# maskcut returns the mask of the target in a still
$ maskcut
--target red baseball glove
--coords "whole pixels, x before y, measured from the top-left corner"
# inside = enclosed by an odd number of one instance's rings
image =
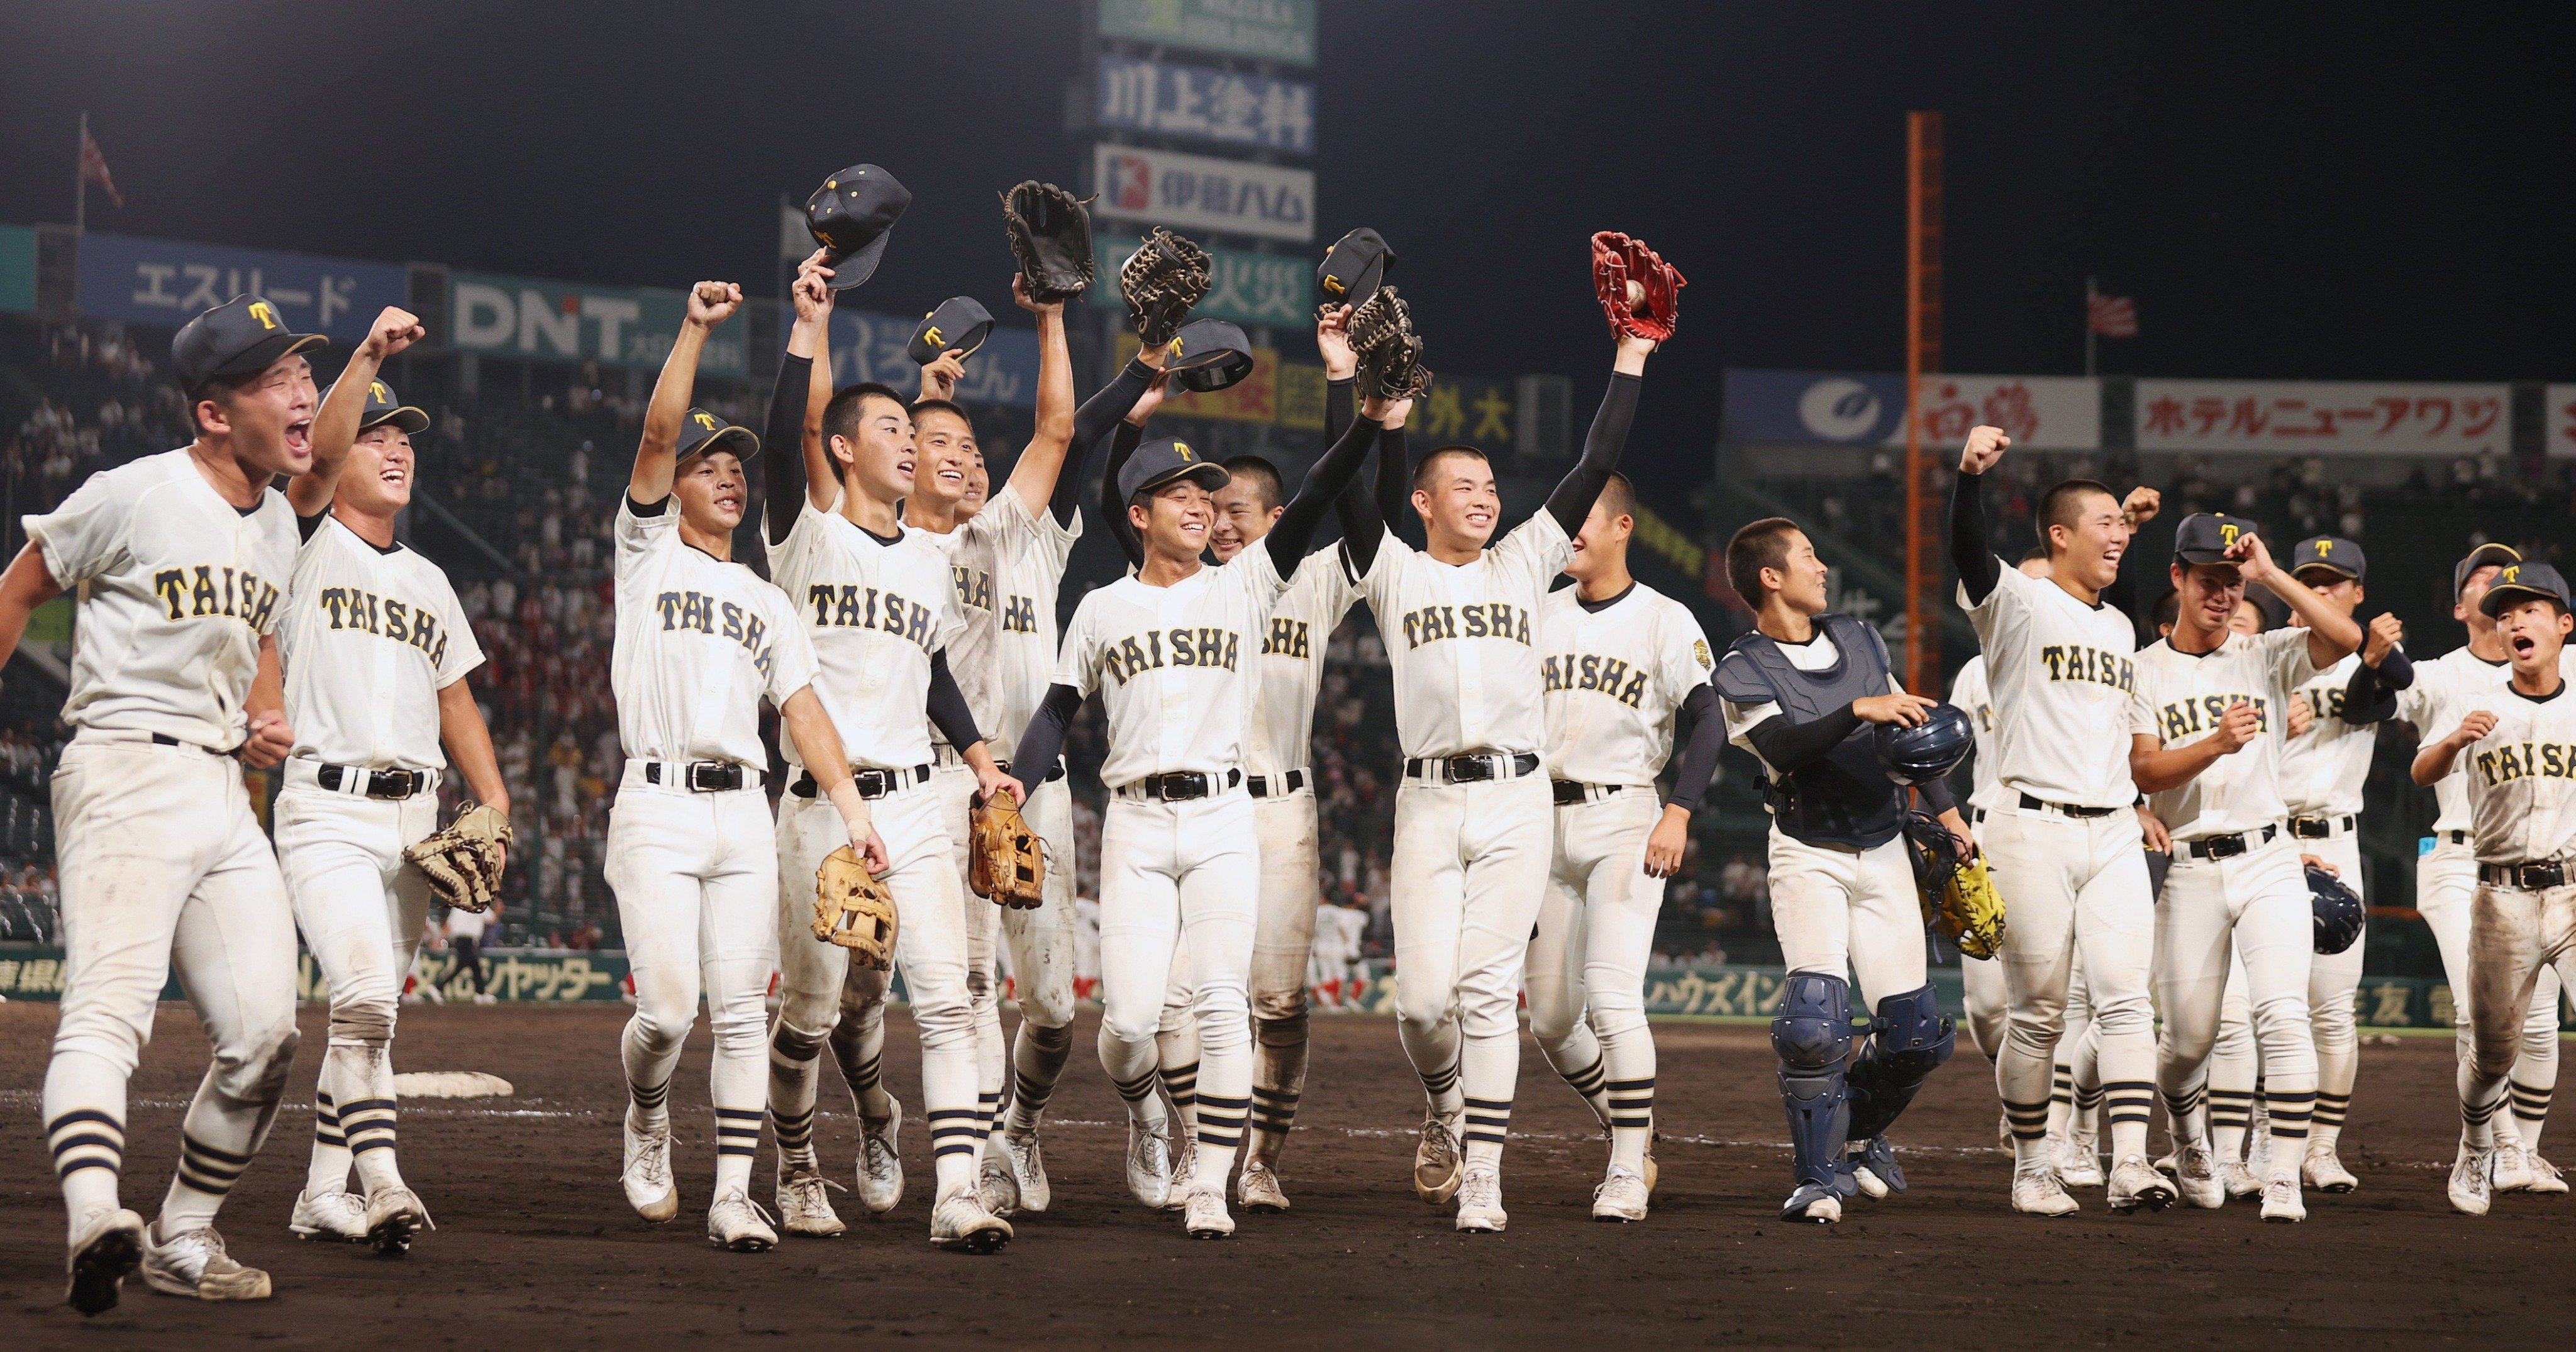
[[[1686,284],[1686,278],[1642,242],[1620,233],[1603,231],[1592,237],[1593,268],[1597,294],[1616,336],[1640,336],[1659,343],[1668,339],[1677,325],[1678,293]]]

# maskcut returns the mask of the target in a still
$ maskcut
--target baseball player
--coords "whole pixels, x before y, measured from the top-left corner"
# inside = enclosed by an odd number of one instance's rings
[[[1591,1210],[1595,1220],[1631,1223],[1645,1218],[1651,1193],[1655,1050],[1644,1012],[1644,983],[1666,882],[1680,868],[1690,820],[1714,775],[1727,732],[1708,678],[1714,659],[1703,631],[1688,609],[1636,581],[1625,562],[1635,523],[1634,488],[1624,475],[1611,475],[1575,538],[1566,571],[1576,585],[1549,593],[1541,603],[1536,637],[1541,651],[1548,766],[1556,809],[1552,871],[1527,957],[1526,982],[1533,1036],[1549,1062],[1584,1097],[1611,1135],[1611,1157]],[[1660,804],[1654,783],[1674,748],[1685,745],[1672,796]]]
[[[2435,659],[2411,663],[2401,647],[2376,668],[2364,664],[2346,690],[2346,707],[2360,717],[2392,717],[2411,724],[2422,735],[2457,726],[2471,709],[2493,707],[2494,695],[2509,679],[2512,655],[2499,625],[2483,608],[2484,596],[2505,569],[2523,562],[2518,550],[2487,542],[2474,548],[2454,567],[2454,615],[2468,630],[2469,642]],[[2473,972],[2469,944],[2469,925],[2477,879],[2467,777],[2454,775],[2434,780],[2437,805],[2432,848],[2417,861],[2417,908],[2436,939],[2451,991],[2461,1064],[2472,1061]],[[2525,1014],[2521,1054],[2511,1072],[2509,1101],[2516,1131],[2498,1135],[2491,1180],[2493,1191],[2567,1192],[2560,1171],[2537,1153],[2558,1069],[2560,981],[2555,968],[2542,965]],[[2576,672],[2576,651],[2562,649],[2562,672]]]
[[[2170,573],[2181,599],[2173,632],[2139,654],[2131,718],[2133,779],[2173,835],[2173,858],[2156,911],[2156,986],[2163,1027],[2159,1050],[2159,1084],[2179,1148],[2175,1176],[2184,1200],[2198,1207],[2220,1207],[2227,1197],[2208,1138],[2208,1056],[2217,1036],[2232,953],[2242,960],[2250,1021],[2261,1050],[2272,1150],[2261,1194],[2262,1219],[2289,1223],[2305,1219],[2300,1174],[2315,1097],[2316,1058],[2307,1008],[2313,928],[2309,894],[2278,778],[2282,720],[2298,689],[2357,649],[2363,635],[2346,610],[2281,572],[2252,522],[2201,512],[2178,524]],[[2229,630],[2249,585],[2262,585],[2286,600],[2303,624],[2248,637]]]
[[[2568,876],[2576,857],[2576,704],[2565,698],[2569,681],[2562,660],[2573,621],[2566,581],[2547,563],[2505,563],[2479,603],[2510,653],[2505,683],[2468,694],[2456,725],[2435,729],[2410,767],[2415,782],[2428,785],[2453,774],[2466,780],[2478,883],[2470,913],[2467,951],[2473,1054],[2458,1069],[2464,1133],[2447,1191],[2455,1210],[2483,1216],[2489,1208],[2497,1140],[2514,1132],[2495,1126],[2519,1052],[2520,1026],[2544,968],[2555,968],[2562,984],[2576,983],[2576,881]]]
[[[1012,758],[1021,768],[1053,765],[1072,718],[1092,691],[1102,693],[1108,714],[1108,751],[1101,775],[1111,794],[1101,844],[1103,1015],[1099,1044],[1104,1065],[1130,1107],[1130,1172],[1155,1157],[1163,1125],[1150,1093],[1159,1065],[1154,1037],[1179,938],[1185,930],[1203,1064],[1195,1107],[1198,1165],[1184,1200],[1185,1228],[1194,1238],[1224,1238],[1233,1232],[1224,1190],[1250,1114],[1252,1065],[1247,987],[1260,908],[1258,844],[1242,761],[1253,705],[1257,644],[1327,505],[1355,475],[1389,410],[1374,401],[1321,459],[1261,543],[1211,567],[1199,560],[1216,520],[1211,496],[1229,474],[1174,439],[1147,443],[1114,472],[1144,558],[1136,573],[1086,595],[1073,618],[1056,678]]]
[[[1713,677],[1729,738],[1764,765],[1773,912],[1788,974],[1772,1034],[1795,1155],[1793,1192],[1782,1207],[1783,1219],[1833,1223],[1864,1169],[1884,1192],[1906,1186],[1884,1133],[1927,1078],[1952,1053],[1955,1033],[1927,979],[1919,895],[1903,827],[1909,797],[1879,765],[1874,725],[1920,725],[1937,702],[1902,690],[1874,628],[1827,610],[1827,569],[1795,523],[1776,517],[1755,521],[1736,532],[1726,552],[1729,581],[1757,614],[1757,628],[1732,644]],[[1846,970],[1874,1001],[1876,1034],[1848,1071],[1851,996]],[[1923,786],[1927,807],[1964,843],[1970,834],[1942,780]]]
[[[411,499],[416,463],[410,437],[428,428],[426,413],[402,404],[378,375],[382,362],[422,336],[414,316],[390,307],[379,317],[326,398],[315,421],[313,464],[286,489],[303,537],[278,634],[287,717],[297,736],[274,811],[276,845],[298,924],[330,991],[330,1033],[315,1094],[316,1132],[306,1185],[295,1204],[289,1227],[300,1237],[371,1241],[382,1254],[400,1255],[430,1217],[398,1171],[391,1043],[400,992],[430,904],[427,875],[407,863],[403,850],[436,830],[442,741],[476,797],[506,816],[509,803],[484,722],[466,678],[483,657],[444,571],[395,539],[395,518]],[[354,1164],[361,1192],[345,1189]]]
[[[269,1275],[231,1259],[213,1224],[222,1201],[258,1151],[278,1106],[296,1043],[294,923],[276,858],[254,815],[240,766],[274,766],[296,742],[284,715],[274,640],[297,543],[293,509],[271,481],[311,467],[317,396],[304,351],[327,340],[289,332],[268,300],[244,294],[193,318],[172,340],[172,367],[188,399],[192,444],[94,474],[53,512],[24,518],[28,542],[0,577],[0,662],[11,654],[34,607],[75,588],[79,643],[62,718],[75,729],[52,781],[66,977],[40,1108],[69,1220],[67,1302],[86,1315],[112,1308],[136,1267],[156,1291],[210,1300],[266,1299]],[[212,1043],[212,1061],[183,1120],[178,1169],[152,1227],[119,1201],[129,1081],[173,965]]]
[[[2116,1211],[2168,1207],[2176,1194],[2145,1156],[2155,1057],[2148,987],[2154,938],[2154,911],[2123,733],[2135,677],[2135,636],[2128,617],[2100,602],[2135,531],[2108,486],[2082,479],[2062,482],[2044,494],[2036,518],[2051,570],[2044,582],[2007,568],[1989,547],[1980,480],[2011,444],[1999,428],[1974,428],[1962,449],[1949,541],[1962,580],[1960,594],[1986,658],[1995,714],[1999,797],[1982,830],[1982,849],[2012,912],[2003,954],[2011,1011],[1996,1079],[2014,1135],[2013,1207],[2026,1214],[2065,1215],[2078,1208],[2063,1186],[2047,1134],[2053,1054],[2060,1037],[2073,959],[2079,950],[2093,1000],[2101,1070],[2113,1141],[2107,1202]]]
[[[1605,396],[1580,459],[1538,512],[1488,551],[1502,505],[1484,453],[1464,445],[1437,447],[1415,467],[1410,505],[1425,523],[1427,547],[1417,551],[1389,532],[1370,494],[1345,494],[1340,504],[1346,565],[1388,641],[1405,769],[1397,800],[1390,886],[1396,936],[1400,1036],[1426,1093],[1426,1113],[1416,1153],[1414,1189],[1433,1206],[1456,1200],[1458,1230],[1500,1233],[1508,1221],[1501,1201],[1500,1164],[1518,1070],[1517,1002],[1529,939],[1547,890],[1553,841],[1551,792],[1540,777],[1546,740],[1543,674],[1533,628],[1550,580],[1572,560],[1572,541],[1618,463],[1654,341],[1623,334]]]
[[[1975,731],[1975,748],[1970,769],[1971,789],[1961,813],[1972,830],[1979,826],[2000,792],[1994,764],[1996,757],[1992,700],[1982,653],[1971,657],[1953,677],[1947,701],[1967,713]],[[2000,1060],[2008,1000],[1999,958],[1978,959],[1961,954],[1964,1016],[1971,1042],[1992,1061]]]
[[[836,762],[794,751],[775,826],[781,1001],[769,1059],[769,1109],[781,1135],[777,1190],[781,1219],[791,1234],[830,1238],[846,1228],[829,1206],[811,1145],[818,1051],[842,1012],[849,951],[810,935],[820,862],[841,844],[819,784],[842,775],[887,849],[880,873],[898,910],[897,953],[921,1036],[923,1093],[937,1176],[930,1231],[933,1243],[974,1253],[993,1253],[1014,1235],[978,1198],[974,1173],[981,1140],[976,1098],[966,899],[931,778],[929,730],[936,723],[988,793],[1006,787],[951,671],[947,650],[962,630],[947,553],[930,536],[902,525],[897,505],[916,490],[917,445],[907,403],[889,387],[864,382],[829,396],[813,443],[802,435],[822,368],[827,370],[831,270],[820,250],[801,267],[792,292],[796,313],[768,417],[764,535],[772,577],[795,608],[795,626],[815,650],[819,706],[837,733]]]
[[[670,1165],[669,1083],[704,990],[715,1043],[710,1085],[717,1126],[716,1182],[707,1224],[710,1243],[745,1253],[773,1247],[777,1235],[748,1190],[762,1122],[764,999],[779,961],[780,852],[772,843],[757,711],[763,695],[778,709],[792,763],[814,767],[805,790],[836,808],[832,845],[848,842],[876,873],[890,867],[829,712],[816,691],[817,661],[800,604],[729,557],[748,493],[742,457],[758,447],[753,435],[688,405],[706,335],[741,305],[739,286],[701,281],[688,294],[685,319],[649,403],[629,489],[614,522],[617,635],[610,673],[626,760],[606,843],[607,877],[622,918],[637,1006],[620,1041],[630,1100],[624,1121],[621,1184],[630,1203],[647,1221],[669,1221],[680,1204]],[[915,999],[934,1002],[935,980],[920,978]],[[793,805],[780,814],[809,825]]]

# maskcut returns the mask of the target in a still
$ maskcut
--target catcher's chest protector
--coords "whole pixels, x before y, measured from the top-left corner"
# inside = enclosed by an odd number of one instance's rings
[[[1859,699],[1889,694],[1891,673],[1885,651],[1874,629],[1846,615],[1827,614],[1815,618],[1816,631],[1831,642],[1839,655],[1836,665],[1813,673],[1794,666],[1777,642],[1755,630],[1736,639],[1717,671],[1717,692],[1726,700],[1747,705],[1776,701],[1792,724],[1814,723]],[[1824,759],[1765,787],[1765,797],[1782,832],[1806,842],[1869,849],[1892,839],[1902,827],[1904,801],[1877,761],[1872,727],[1864,722]],[[1748,680],[1744,662],[1731,659],[1740,654],[1753,668]]]

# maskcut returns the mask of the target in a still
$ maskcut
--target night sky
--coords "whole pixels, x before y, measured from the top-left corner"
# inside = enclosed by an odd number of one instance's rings
[[[2373,11],[2233,6],[1883,5],[1321,0],[1320,241],[1364,223],[1391,239],[1435,369],[1570,372],[1586,415],[1611,347],[1587,286],[1584,239],[1600,227],[1641,234],[1690,276],[1681,331],[1656,363],[1636,436],[1679,458],[1715,437],[1710,398],[1725,365],[1895,369],[1901,361],[1902,112],[1941,108],[1949,124],[1949,368],[2034,374],[2079,372],[2083,277],[2137,300],[2143,336],[2102,346],[2106,372],[2223,377],[2538,379],[2576,377],[2568,176],[2576,116],[2568,30],[2422,8]],[[1008,266],[993,192],[1025,176],[1075,182],[1081,142],[1062,127],[1081,10],[1069,1],[724,5],[11,3],[0,6],[0,221],[68,220],[77,114],[85,107],[130,207],[91,197],[94,230],[669,287],[716,275],[772,290],[775,201],[858,159],[886,164],[918,195],[862,305],[901,312],[969,287],[998,300]]]

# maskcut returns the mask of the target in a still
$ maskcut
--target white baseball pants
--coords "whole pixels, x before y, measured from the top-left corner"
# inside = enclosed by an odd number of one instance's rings
[[[1532,1034],[1556,1071],[1588,1101],[1613,1134],[1613,1164],[1639,1170],[1651,1137],[1656,1055],[1644,1008],[1644,981],[1666,884],[1643,869],[1647,840],[1663,814],[1652,786],[1625,786],[1617,793],[1555,807],[1556,850],[1528,955],[1526,980]]]
[[[2260,1052],[2273,1141],[2272,1173],[2296,1178],[2304,1153],[2317,1085],[2317,1066],[2308,1003],[2313,936],[2312,906],[2295,842],[2283,836],[2226,859],[2195,859],[2179,840],[2156,914],[2156,990],[2164,1023],[2159,1048],[2158,1082],[2181,1140],[2208,1139],[2208,1058],[2218,1035],[2232,952],[2241,958],[2251,1026]]]

